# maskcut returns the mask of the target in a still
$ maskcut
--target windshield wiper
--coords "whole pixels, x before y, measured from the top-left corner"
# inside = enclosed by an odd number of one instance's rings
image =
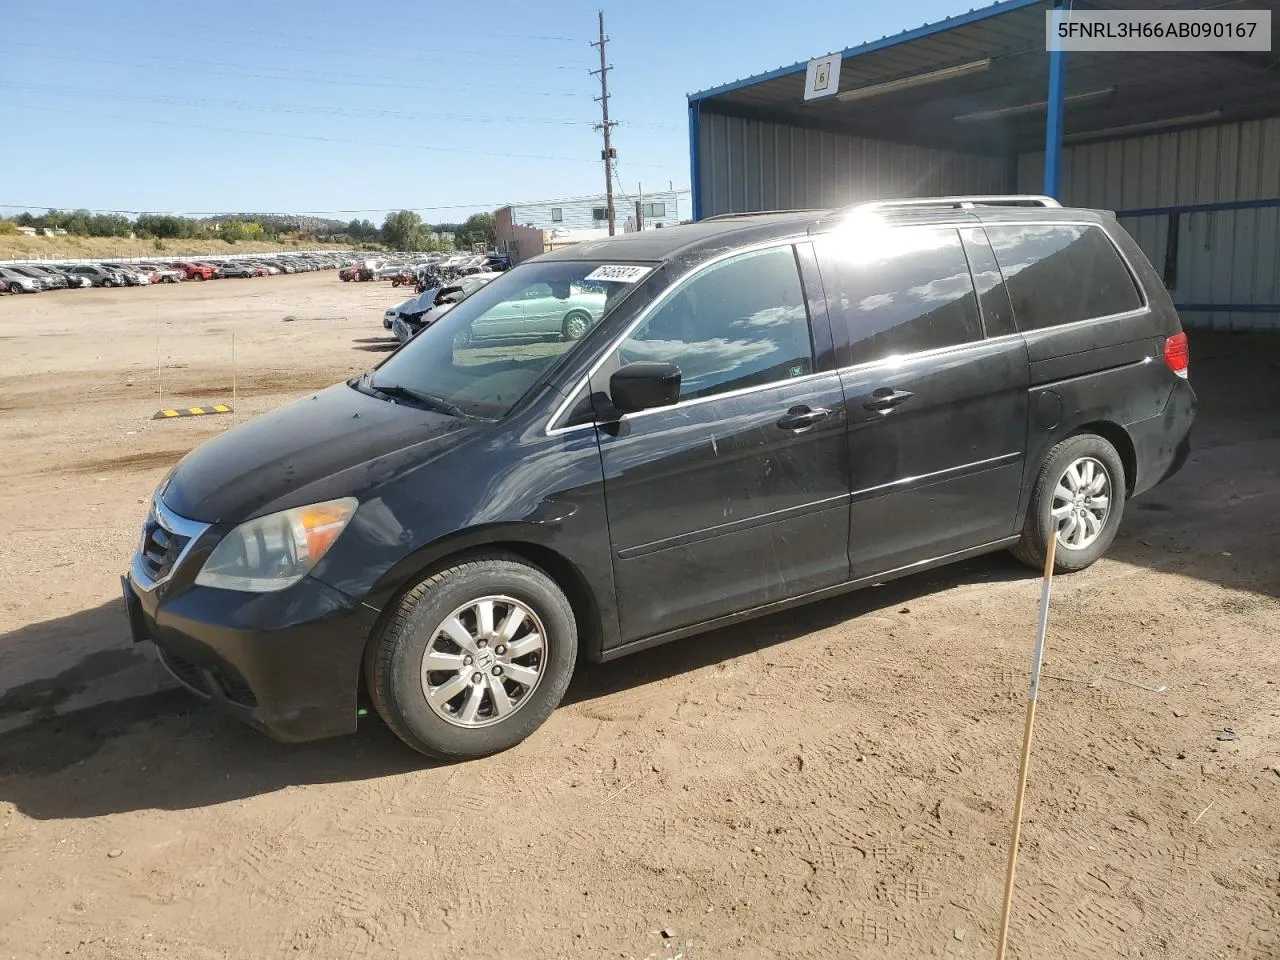
[[[467,418],[468,414],[460,407],[441,397],[400,385],[385,385],[377,384],[370,378],[367,385],[375,391],[392,398],[400,398],[412,400],[425,407],[459,418]]]

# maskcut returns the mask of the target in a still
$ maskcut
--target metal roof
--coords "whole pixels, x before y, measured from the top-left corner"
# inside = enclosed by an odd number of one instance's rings
[[[1052,7],[1048,0],[1009,0],[841,51],[840,93],[957,67],[954,75],[853,99],[832,96],[804,102],[805,62],[689,95],[697,110],[896,142],[1000,155],[1039,150],[1044,142],[1048,57],[1045,48],[1045,12]],[[1280,73],[1274,53],[1128,53],[1067,53],[1065,132],[1068,143],[1274,115],[1280,102]],[[1095,0],[1074,3],[1074,9],[1204,9],[1203,0]],[[1272,9],[1275,30],[1280,0],[1249,0],[1247,9]]]

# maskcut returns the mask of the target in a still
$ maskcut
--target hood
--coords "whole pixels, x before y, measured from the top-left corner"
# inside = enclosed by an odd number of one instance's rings
[[[403,457],[391,457],[430,444],[434,449],[448,437],[458,440],[474,431],[474,423],[409,405],[385,401],[360,392],[344,382],[255,419],[199,446],[180,461],[160,492],[166,506],[183,517],[203,522],[237,522],[298,505],[345,496],[359,497],[403,468]]]
[[[398,312],[403,315],[414,315],[425,312],[431,308],[435,298],[439,292],[439,287],[426,289],[420,294],[406,301],[397,308]]]

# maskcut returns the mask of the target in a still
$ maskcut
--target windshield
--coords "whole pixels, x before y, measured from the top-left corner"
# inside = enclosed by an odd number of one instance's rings
[[[375,389],[399,387],[442,400],[473,416],[496,419],[502,416],[649,273],[649,267],[603,265],[595,262],[526,263],[482,285],[469,278],[457,284],[475,291],[428,326],[379,367],[366,382]]]

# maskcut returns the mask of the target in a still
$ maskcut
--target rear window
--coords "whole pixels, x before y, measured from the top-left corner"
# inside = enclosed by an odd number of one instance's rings
[[[1115,247],[1100,227],[1080,224],[1038,225],[999,224],[985,227],[1010,297],[1019,329],[1027,331],[1133,311],[1144,305],[1137,286]]]
[[[865,226],[844,229],[818,239],[817,247],[820,269],[833,323],[845,323],[850,343],[837,358],[841,367],[981,340],[982,328],[971,275],[958,232],[951,228]]]

